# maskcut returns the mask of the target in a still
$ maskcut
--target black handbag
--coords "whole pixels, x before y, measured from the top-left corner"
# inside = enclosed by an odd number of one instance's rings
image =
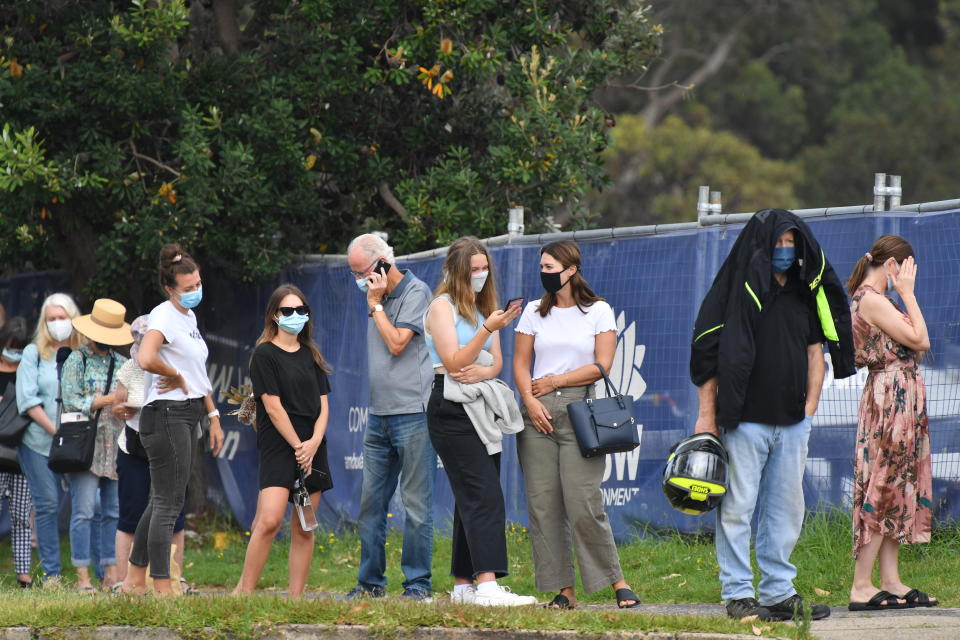
[[[3,392],[3,397],[0,403],[0,445],[14,448],[18,446],[26,429],[32,421],[29,417],[20,413],[16,399],[16,389],[14,384],[10,381]]]
[[[61,421],[62,391],[58,395],[58,427],[52,443],[47,463],[48,467],[56,473],[63,473],[88,471],[92,466],[95,449],[98,422],[103,408],[99,409],[93,419],[65,423]],[[112,382],[115,360],[111,353],[111,358],[106,386],[104,393],[108,393]],[[84,363],[84,371],[87,363],[85,354],[81,353]],[[58,370],[58,379],[62,373]]]
[[[586,459],[611,453],[631,451],[640,444],[634,416],[634,397],[620,394],[601,366],[594,363],[601,372],[609,397],[579,401],[568,404],[567,409],[581,453]]]
[[[20,473],[21,469],[19,463],[17,450],[16,448],[0,444],[0,472]]]

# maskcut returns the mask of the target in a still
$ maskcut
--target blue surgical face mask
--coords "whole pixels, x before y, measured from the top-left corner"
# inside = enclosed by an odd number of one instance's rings
[[[368,290],[368,277],[364,277],[354,281],[359,288],[365,295]]]
[[[20,362],[22,355],[22,350],[16,349],[2,348],[2,357],[8,361],[14,363]]]
[[[309,319],[309,315],[301,315],[295,312],[288,316],[281,315],[277,321],[279,327],[287,333],[295,335],[299,334],[308,321]]]
[[[791,246],[777,247],[773,248],[772,265],[774,273],[783,273],[795,262],[795,247]]]
[[[179,301],[180,305],[187,309],[191,309],[197,307],[200,303],[202,299],[202,286],[197,288],[195,291],[183,293],[179,293]]]

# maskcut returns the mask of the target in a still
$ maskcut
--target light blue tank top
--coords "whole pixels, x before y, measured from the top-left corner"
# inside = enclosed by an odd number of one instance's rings
[[[484,319],[478,311],[476,317],[476,321],[472,324],[458,313],[454,305],[455,328],[459,347],[462,347],[469,343],[475,335]],[[442,362],[437,352],[431,335],[425,331],[424,335],[433,367],[443,367]],[[488,351],[492,348],[492,333],[484,344],[484,349]],[[444,298],[453,305],[452,300],[449,295],[442,293],[440,297]]]

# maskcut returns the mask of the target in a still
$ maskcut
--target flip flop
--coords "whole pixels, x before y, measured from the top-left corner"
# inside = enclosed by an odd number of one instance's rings
[[[850,602],[848,606],[848,611],[877,611],[908,608],[908,604],[897,602],[900,598],[884,590],[879,590],[868,602]]]
[[[633,608],[640,605],[640,601],[637,595],[629,588],[622,588],[616,590],[615,594],[617,599],[617,607],[623,609]],[[624,601],[633,600],[634,604],[622,604]]]
[[[545,608],[550,609],[554,609],[565,610],[574,609],[575,607],[566,596],[560,593],[553,598],[549,604],[545,605]]]
[[[912,589],[902,596],[897,597],[906,601],[906,608],[929,607],[937,606],[940,602],[937,600],[931,600],[928,594],[917,589]]]

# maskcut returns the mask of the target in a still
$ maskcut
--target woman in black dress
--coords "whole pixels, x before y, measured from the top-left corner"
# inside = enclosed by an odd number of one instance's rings
[[[251,357],[250,371],[257,408],[256,424],[259,455],[259,494],[257,508],[241,577],[234,594],[253,593],[262,571],[272,543],[284,519],[288,502],[292,501],[294,484],[301,468],[306,476],[305,484],[314,509],[318,507],[321,492],[333,488],[328,465],[325,434],[329,415],[328,394],[330,390],[327,375],[331,371],[312,338],[313,324],[303,293],[293,285],[283,284],[272,293],[267,306],[264,328]],[[289,597],[302,597],[313,553],[314,533],[303,529],[297,516],[291,519],[291,546],[289,556]]]

